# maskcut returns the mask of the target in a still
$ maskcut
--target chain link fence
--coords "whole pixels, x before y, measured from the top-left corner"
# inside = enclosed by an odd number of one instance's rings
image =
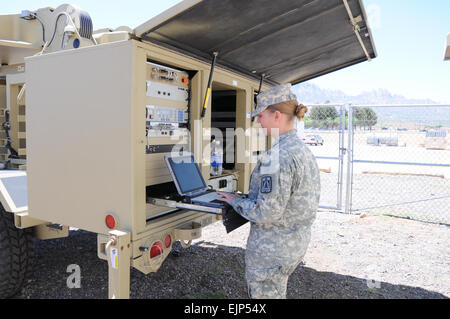
[[[344,158],[344,138],[346,122],[345,113],[345,106],[341,105],[308,105],[309,110],[303,121],[304,127],[303,142],[308,145],[316,157],[320,169],[321,185],[321,192],[320,207],[323,208],[341,210],[343,203],[343,180]]]
[[[321,183],[322,187],[320,207],[331,208],[357,214],[362,213],[403,217],[421,221],[446,224],[450,224],[450,106],[440,105],[404,105],[400,106],[362,105],[331,105],[312,105],[304,120],[304,134],[303,141],[308,144],[316,157],[321,171]],[[314,143],[319,139],[311,140],[311,135],[318,135],[324,143]]]
[[[352,183],[350,189],[350,198],[348,211],[352,212],[389,215],[408,218],[421,221],[450,224],[450,106],[433,106],[406,105],[402,106],[351,106],[351,157]]]

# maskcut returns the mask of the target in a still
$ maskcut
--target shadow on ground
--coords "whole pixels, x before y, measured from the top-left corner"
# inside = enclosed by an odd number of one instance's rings
[[[146,298],[159,299],[186,298],[201,299],[216,298],[243,299],[247,298],[244,268],[244,260],[245,250],[241,248],[224,246],[206,242],[200,242],[187,249],[182,249],[179,258],[171,255],[166,259],[158,272],[145,275],[134,269],[131,270],[131,298]],[[96,248],[97,234],[82,231],[71,231],[71,237],[46,241],[35,240],[36,248],[36,259],[34,274],[17,298],[108,298],[108,270],[106,261],[98,259]],[[436,299],[447,298],[445,295],[418,287],[392,284],[387,282],[369,282],[365,279],[328,272],[322,272],[300,265],[291,276],[288,285],[287,298],[292,299],[312,298],[317,299],[339,298],[352,299],[371,299],[394,298],[406,299],[421,298]],[[81,288],[67,288],[67,280],[72,273],[67,272],[67,267],[74,264],[80,266],[81,274]]]

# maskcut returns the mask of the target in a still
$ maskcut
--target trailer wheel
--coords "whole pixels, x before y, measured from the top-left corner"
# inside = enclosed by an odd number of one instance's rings
[[[15,227],[14,220],[14,214],[5,211],[0,204],[0,298],[8,298],[17,295],[21,290],[27,279],[31,275],[34,261],[34,247],[31,229],[19,229]]]

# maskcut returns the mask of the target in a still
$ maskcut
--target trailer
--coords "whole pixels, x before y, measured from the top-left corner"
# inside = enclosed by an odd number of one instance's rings
[[[443,150],[447,149],[448,142],[447,141],[447,133],[445,130],[441,130],[433,131],[435,130],[431,130],[426,132],[424,145],[426,149],[435,150]]]
[[[96,30],[88,13],[72,5],[23,11],[19,14],[0,16],[0,119],[2,123],[2,137],[0,183],[0,297],[9,297],[18,293],[30,272],[33,261],[33,238],[50,239],[69,236],[71,227],[97,233],[97,256],[108,263],[109,298],[129,298],[131,266],[146,274],[158,270],[178,240],[183,247],[189,247],[193,240],[201,237],[202,228],[224,219],[225,213],[222,209],[193,204],[179,197],[164,159],[168,153],[189,152],[194,155],[204,180],[215,189],[247,193],[258,155],[271,147],[272,140],[264,135],[250,114],[255,108],[255,96],[261,91],[281,83],[297,83],[377,57],[362,1],[355,0],[283,1],[186,0],[133,29],[126,27]],[[223,170],[220,176],[211,175],[211,136],[219,137],[224,151]]]
[[[397,146],[399,145],[398,138],[398,134],[392,131],[388,133],[374,133],[368,136],[367,139],[367,144],[370,145],[378,146],[382,145],[393,146]]]

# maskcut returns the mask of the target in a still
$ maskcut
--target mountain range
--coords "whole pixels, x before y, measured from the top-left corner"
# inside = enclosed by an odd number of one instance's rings
[[[300,102],[306,105],[311,104],[343,104],[350,103],[354,105],[374,105],[373,109],[377,115],[378,119],[378,123],[404,123],[430,125],[437,125],[450,126],[450,107],[425,106],[421,107],[416,106],[412,107],[376,107],[376,105],[419,105],[440,104],[430,99],[414,99],[395,94],[386,89],[380,89],[363,92],[357,95],[349,95],[340,90],[324,89],[314,84],[306,83],[302,83],[297,85],[293,86],[293,90]]]
[[[369,104],[373,105],[398,104],[440,104],[430,99],[415,99],[407,98],[403,96],[391,93],[386,89],[380,89],[363,92],[357,95],[349,95],[339,90],[323,89],[314,84],[302,83],[293,87],[294,93],[298,96],[299,100],[308,103],[320,104],[325,103],[351,103],[355,105],[361,104],[365,105]]]

